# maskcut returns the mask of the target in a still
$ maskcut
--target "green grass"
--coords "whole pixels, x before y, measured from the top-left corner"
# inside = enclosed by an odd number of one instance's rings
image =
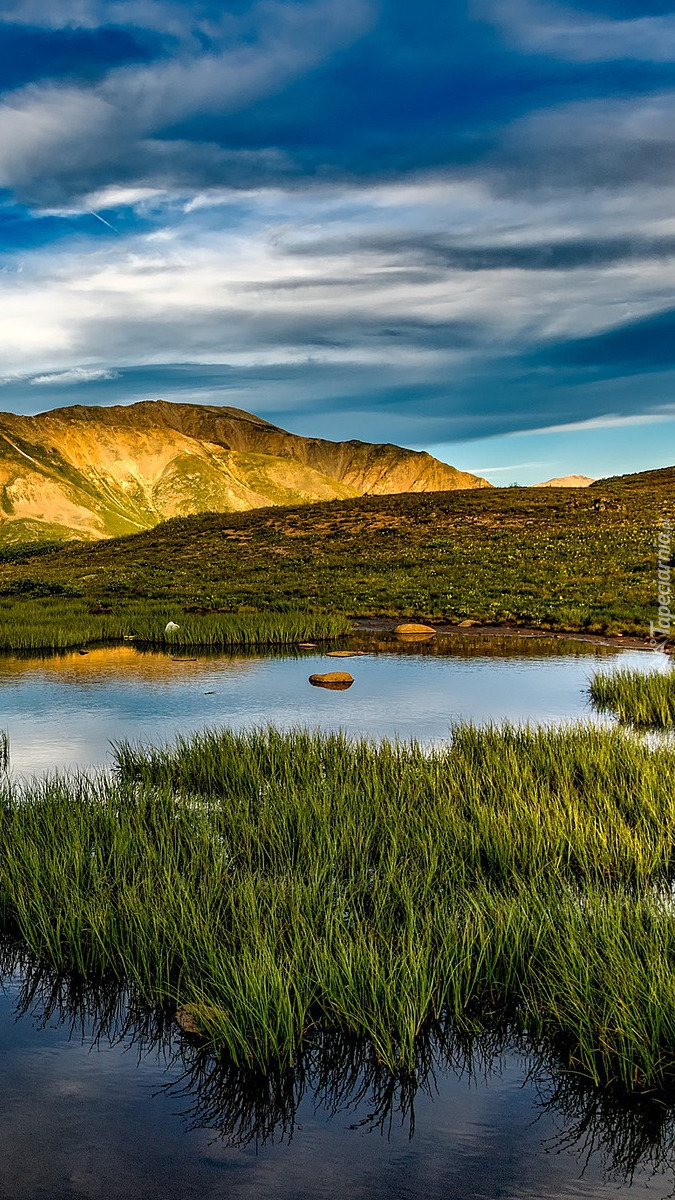
[[[221,612],[306,613],[352,617],[410,618],[454,623],[466,618],[492,623],[519,623],[544,629],[645,634],[656,617],[656,536],[664,519],[675,520],[675,490],[667,473],[648,487],[618,482],[588,489],[498,489],[372,497],[234,514],[207,514],[169,521],[141,534],[110,541],[36,547],[34,554],[9,548],[0,555],[0,602],[12,611],[14,624],[23,625],[22,611],[43,612],[46,621],[55,598],[74,611],[109,606],[119,616],[139,605],[198,615]]]
[[[27,596],[0,599],[0,652],[15,651],[60,650],[93,644],[114,643],[128,640],[139,646],[158,647],[179,650],[200,648],[214,650],[242,647],[291,645],[303,640],[322,641],[339,639],[350,631],[351,623],[341,615],[298,613],[225,613],[203,614],[186,613],[181,606],[157,602],[134,601],[117,605],[86,605],[80,598],[57,595],[42,599]],[[170,621],[180,625],[179,630],[167,633],[166,626]]]
[[[589,692],[593,704],[599,709],[614,712],[622,724],[630,724],[639,728],[667,729],[675,726],[675,668],[671,667],[666,671],[647,674],[638,671],[626,670],[596,674],[591,681]]]
[[[458,727],[448,748],[427,752],[415,744],[354,742],[339,734],[264,731],[207,733],[163,750],[119,745],[115,778],[50,780],[17,791],[5,784],[0,811],[0,910],[5,931],[18,936],[51,969],[122,982],[140,1003],[190,1004],[207,1040],[232,1062],[258,1067],[293,1064],[306,1044],[328,1029],[366,1041],[389,1068],[413,1068],[420,1036],[440,1021],[466,1033],[510,1022],[554,1047],[566,1062],[588,1078],[638,1090],[663,1086],[675,1076],[675,931],[671,891],[675,873],[675,754],[664,748],[653,751],[617,731],[583,728],[555,731]]]

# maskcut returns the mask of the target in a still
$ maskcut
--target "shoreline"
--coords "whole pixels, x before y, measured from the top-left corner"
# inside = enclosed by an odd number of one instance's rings
[[[651,653],[661,653],[649,645],[649,635],[596,634],[577,631],[545,630],[534,626],[521,626],[509,624],[483,624],[477,621],[467,626],[429,621],[429,626],[434,629],[437,635],[446,636],[481,636],[492,638],[507,636],[527,640],[545,639],[563,641],[577,641],[592,645],[639,650]],[[412,618],[360,618],[354,620],[354,633],[389,633],[393,636],[396,622]],[[675,645],[667,644],[663,653],[667,656],[675,655]]]

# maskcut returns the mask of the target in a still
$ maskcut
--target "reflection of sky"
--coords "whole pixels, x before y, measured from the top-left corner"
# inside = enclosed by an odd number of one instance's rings
[[[337,662],[317,653],[301,658],[216,658],[177,662],[158,655],[140,655],[129,646],[54,659],[34,660],[0,659],[0,726],[10,734],[12,768],[21,772],[77,765],[101,765],[108,759],[110,742],[122,738],[164,741],[180,733],[220,724],[237,727],[271,723],[281,727],[308,725],[329,729],[340,727],[351,733],[428,740],[444,739],[453,720],[550,722],[590,716],[586,688],[597,660],[588,655],[474,657],[378,654]],[[310,673],[337,669],[347,667],[356,679],[350,690],[338,693],[309,686]],[[656,656],[639,652],[620,651],[596,665],[605,669],[616,661],[627,667],[654,668]]]
[[[600,1200],[616,1195],[616,1181],[603,1179],[600,1155],[593,1155],[584,1171],[581,1153],[555,1153],[555,1144],[565,1126],[562,1117],[538,1111],[535,1087],[527,1078],[527,1062],[514,1052],[505,1054],[498,1073],[471,1081],[447,1071],[437,1075],[438,1094],[417,1096],[415,1137],[410,1142],[407,1127],[394,1120],[389,1137],[348,1128],[368,1115],[368,1101],[331,1119],[309,1096],[301,1105],[292,1143],[233,1149],[219,1141],[212,1130],[188,1130],[180,1114],[190,1108],[190,1099],[160,1093],[159,1088],[177,1078],[179,1068],[166,1064],[160,1053],[139,1058],[130,1044],[92,1046],[89,1035],[69,1042],[66,1030],[51,1023],[43,1030],[28,1018],[14,1022],[12,989],[0,996],[0,1051],[3,1067],[3,1097],[0,1130],[0,1195],[30,1200],[176,1200],[331,1200],[349,1196],[380,1200],[485,1200],[548,1200],[578,1197]],[[639,1174],[630,1195],[636,1200],[656,1200],[669,1191],[669,1182],[659,1175],[648,1191],[645,1176]]]

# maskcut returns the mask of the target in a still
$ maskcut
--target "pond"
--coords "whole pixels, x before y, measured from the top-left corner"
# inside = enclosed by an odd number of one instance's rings
[[[625,1188],[635,1200],[667,1196],[674,1184],[673,1112],[656,1105],[627,1109],[571,1076],[560,1076],[546,1056],[512,1038],[424,1048],[414,1082],[390,1078],[362,1049],[344,1044],[318,1043],[296,1069],[268,1078],[219,1066],[159,1014],[138,1020],[126,1013],[122,996],[85,993],[75,985],[42,977],[28,960],[6,966],[0,1003],[0,1050],[3,1066],[0,1196],[57,1200],[207,1200],[212,1197],[332,1200],[343,1196],[436,1200],[606,1198]]]
[[[273,655],[237,654],[194,657],[142,652],[128,645],[40,658],[0,656],[0,728],[9,732],[12,770],[21,773],[105,765],[111,741],[127,738],[161,742],[206,726],[303,725],[344,729],[354,734],[443,741],[455,720],[556,722],[595,718],[587,697],[587,684],[596,667],[621,662],[622,666],[657,670],[661,656],[583,641],[472,634],[438,638],[433,643],[403,644],[374,634],[353,640],[364,656],[339,661],[317,650]],[[346,691],[330,691],[308,685],[309,674],[348,669],[356,682]]]
[[[414,1080],[391,1077],[362,1048],[344,1041],[318,1040],[295,1069],[265,1078],[219,1065],[182,1034],[169,1013],[129,1013],[123,996],[48,977],[25,953],[0,943],[0,1051],[3,1067],[0,1197],[127,1200],[227,1197],[233,1200],[364,1197],[374,1200],[479,1200],[582,1197],[598,1200],[624,1190],[637,1200],[669,1195],[675,1186],[674,1115],[668,1107],[644,1102],[629,1107],[558,1070],[553,1057],[509,1031],[467,1044],[432,1042],[422,1049]],[[596,718],[587,702],[587,682],[598,665],[659,669],[658,656],[577,640],[470,634],[405,645],[379,634],[359,635],[352,645],[361,655],[341,662],[316,649],[276,655],[175,656],[141,652],[129,645],[42,658],[0,658],[0,725],[10,736],[12,772],[19,774],[106,765],[111,741],[127,738],[159,742],[206,726],[309,725],[361,734],[442,741],[454,720],[556,722]],[[326,691],[309,686],[310,673],[348,668],[356,682],[347,692]]]

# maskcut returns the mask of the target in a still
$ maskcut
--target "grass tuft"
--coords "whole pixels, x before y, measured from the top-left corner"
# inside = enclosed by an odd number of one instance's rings
[[[319,641],[336,640],[351,631],[351,623],[342,616],[300,613],[219,613],[196,615],[185,611],[181,606],[149,601],[136,601],[122,604],[87,606],[82,600],[55,596],[48,601],[28,598],[0,600],[0,652],[14,651],[61,650],[85,645],[118,643],[128,639],[142,646],[182,649],[197,648],[220,650],[237,647],[288,645],[304,640]],[[165,632],[169,620],[180,626],[176,632]]]
[[[671,667],[666,671],[647,674],[633,670],[622,670],[610,673],[599,673],[594,676],[589,689],[591,700],[598,709],[615,713],[621,723],[641,728],[665,729],[675,725],[675,669]]]

